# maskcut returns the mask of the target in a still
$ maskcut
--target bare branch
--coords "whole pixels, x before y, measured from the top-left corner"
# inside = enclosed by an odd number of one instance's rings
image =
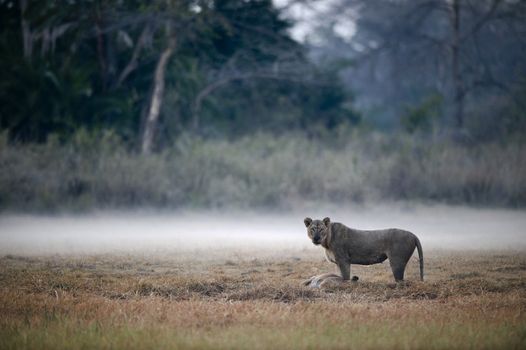
[[[494,15],[502,1],[503,0],[493,0],[492,4],[490,8],[484,16],[478,20],[472,28],[466,33],[459,38],[459,41],[464,41],[470,38],[480,30],[488,21],[492,19]]]
[[[196,131],[199,126],[199,117],[203,101],[210,95],[219,88],[235,81],[262,79],[278,80],[299,83],[317,84],[320,85],[325,82],[312,79],[306,71],[299,68],[299,64],[293,60],[296,56],[293,54],[281,52],[276,62],[270,67],[261,68],[256,66],[256,68],[244,67],[241,71],[237,66],[237,61],[243,58],[241,52],[235,52],[230,58],[221,68],[219,71],[211,72],[209,79],[211,82],[198,92],[192,105],[193,119],[192,126]]]
[[[116,85],[118,87],[120,87],[130,74],[136,69],[138,65],[138,61],[140,53],[146,42],[149,35],[151,34],[150,25],[147,23],[144,27],[136,43],[132,56],[130,60],[119,76]]]

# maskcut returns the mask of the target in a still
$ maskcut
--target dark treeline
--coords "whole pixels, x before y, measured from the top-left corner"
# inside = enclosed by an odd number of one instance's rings
[[[526,85],[526,0],[398,0],[339,0],[317,15],[319,20],[309,24],[315,39],[302,44],[292,39],[288,31],[294,23],[287,16],[289,7],[315,5],[317,1],[291,1],[281,10],[269,0],[247,1],[240,0],[190,1],[186,0],[132,1],[63,1],[1,0],[0,5],[0,60],[2,68],[0,79],[0,128],[8,132],[11,140],[43,142],[52,134],[66,141],[79,129],[94,133],[110,129],[134,148],[146,151],[173,143],[183,130],[211,136],[236,136],[263,130],[268,131],[330,129],[359,123],[388,130],[402,129],[413,133],[438,128],[452,130],[480,141],[525,134]],[[354,27],[354,33],[345,37],[337,28]]]
[[[233,135],[263,129],[276,131],[303,128],[313,124],[328,128],[344,123],[352,124],[358,121],[358,114],[350,108],[351,95],[344,90],[334,72],[323,71],[307,61],[305,48],[290,38],[288,31],[291,24],[282,18],[270,0],[247,1],[239,0],[191,1],[179,0],[139,1],[12,1],[2,0],[0,4],[0,57],[2,69],[0,81],[0,128],[8,130],[11,140],[44,142],[51,133],[66,141],[76,130],[84,129],[90,132],[110,129],[133,146],[138,146],[147,152],[153,147],[172,142],[181,131],[191,130],[206,135]]]
[[[71,1],[0,0],[0,210],[79,210],[109,207],[293,207],[309,202],[342,203],[384,200],[426,200],[475,205],[525,206],[526,195],[526,0],[281,0],[278,6],[270,0],[157,0],[153,1],[93,0]],[[303,27],[308,35],[304,41],[295,40],[298,6],[315,13]]]

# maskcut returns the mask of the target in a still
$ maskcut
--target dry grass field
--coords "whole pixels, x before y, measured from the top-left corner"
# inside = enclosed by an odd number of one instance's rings
[[[429,250],[425,252],[426,282],[418,282],[417,259],[414,255],[406,273],[407,283],[399,285],[393,283],[388,263],[366,267],[353,265],[353,272],[361,279],[338,288],[319,290],[299,286],[303,278],[334,269],[322,257],[321,250],[284,251],[277,255],[230,251],[227,255],[205,256],[206,251],[198,250],[181,255],[113,254],[28,256],[7,254],[0,257],[0,349],[83,349],[90,348],[135,349],[154,348],[159,349],[190,348],[311,349],[324,348],[397,349],[420,348],[524,349],[526,345],[526,253],[519,251],[478,251]]]

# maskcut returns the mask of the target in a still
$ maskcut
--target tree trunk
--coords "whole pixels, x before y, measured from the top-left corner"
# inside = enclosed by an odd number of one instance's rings
[[[104,57],[105,56],[104,49],[104,39],[100,23],[98,18],[95,27],[97,43],[97,57],[100,68],[100,74],[102,86],[103,90],[105,90],[107,81],[107,68],[106,61]]]
[[[22,38],[24,58],[28,60],[31,59],[32,54],[33,42],[33,38],[29,23],[26,18],[25,14],[27,7],[27,0],[21,0],[20,2],[21,20],[21,24]]]
[[[453,37],[451,46],[452,58],[452,74],[453,84],[454,106],[454,115],[456,127],[460,129],[464,127],[464,96],[465,98],[464,84],[461,71],[460,62],[460,45],[461,41],[460,32],[460,0],[452,0],[451,9],[452,33]]]
[[[152,93],[143,131],[141,146],[141,151],[143,154],[147,154],[151,152],[157,126],[165,88],[165,73],[167,64],[174,51],[176,42],[174,37],[170,37],[168,40],[168,44],[162,53],[159,59],[155,70]]]

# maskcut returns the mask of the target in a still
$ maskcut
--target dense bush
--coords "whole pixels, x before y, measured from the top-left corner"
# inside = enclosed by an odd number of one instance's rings
[[[290,208],[307,202],[342,203],[382,200],[427,200],[474,204],[519,206],[526,204],[526,144],[489,144],[473,146],[463,146],[431,136],[427,140],[402,135],[392,136],[354,131],[345,137],[332,135],[330,141],[309,137],[299,134],[276,137],[268,134],[260,134],[231,141],[203,139],[184,134],[174,145],[163,152],[146,157],[130,152],[114,134],[106,133],[96,136],[79,131],[71,144],[62,145],[52,138],[44,145],[8,145],[5,135],[0,147],[0,205],[3,210],[80,210],[98,208],[154,207],[158,208],[191,207],[195,208],[226,207]]]

